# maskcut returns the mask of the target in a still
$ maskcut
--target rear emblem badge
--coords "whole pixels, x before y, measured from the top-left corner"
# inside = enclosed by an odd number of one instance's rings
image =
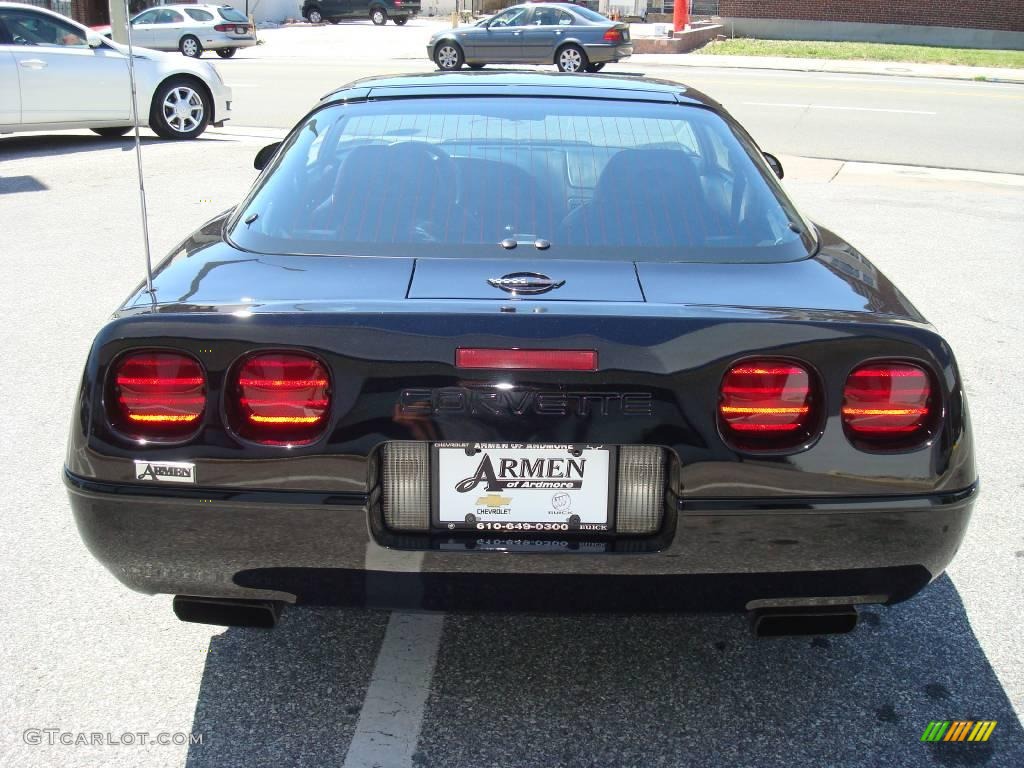
[[[490,285],[515,295],[538,295],[559,288],[565,284],[565,280],[557,281],[544,274],[531,272],[513,272],[498,278],[489,278],[487,281]]]
[[[195,467],[194,463],[178,462],[153,462],[134,460],[135,480],[148,481],[186,483],[195,484]]]

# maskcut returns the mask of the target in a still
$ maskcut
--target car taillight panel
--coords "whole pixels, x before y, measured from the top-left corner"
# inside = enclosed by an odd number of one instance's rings
[[[851,372],[844,387],[842,419],[847,435],[855,442],[878,448],[890,447],[901,448],[923,441],[929,434],[929,428],[934,419],[934,410],[931,377],[923,367],[912,363],[899,361],[876,361],[859,366]]]
[[[721,431],[729,442],[744,450],[780,450],[797,447],[808,440],[817,424],[818,402],[819,398],[816,381],[807,367],[793,361],[768,359],[745,360],[731,367],[723,379],[720,390],[718,412]]]
[[[250,355],[237,367],[229,410],[234,416],[234,429],[244,438],[267,445],[294,445],[312,442],[321,434],[326,426],[330,405],[330,379],[326,366],[313,356],[302,353],[271,352]]]
[[[115,363],[112,379],[108,412],[114,425],[121,431],[136,438],[174,440],[188,436],[198,429],[206,406],[206,375],[200,363],[191,356],[180,353],[153,350],[129,353]]]
[[[603,35],[603,40],[610,42],[621,42],[623,39],[623,34],[621,30],[614,28],[606,31]]]

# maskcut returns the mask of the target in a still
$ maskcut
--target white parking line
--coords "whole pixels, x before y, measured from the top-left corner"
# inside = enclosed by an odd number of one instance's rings
[[[743,102],[744,105],[773,107],[781,107],[807,109],[820,109],[850,111],[859,111],[889,113],[926,115],[933,116],[939,114],[932,111],[858,107],[848,106],[817,105],[809,104],[787,103]]]
[[[353,738],[342,768],[411,768],[413,755],[416,748],[443,628],[444,614],[413,614],[396,612],[391,615],[377,659]]]

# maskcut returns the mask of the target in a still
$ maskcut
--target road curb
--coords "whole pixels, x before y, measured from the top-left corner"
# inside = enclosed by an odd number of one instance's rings
[[[873,75],[885,77],[908,77],[963,82],[977,82],[1024,85],[1024,78],[994,78],[981,75],[971,76],[966,74],[962,76],[912,71],[899,72],[883,71],[867,68],[860,69],[818,68],[795,66],[774,66],[737,63],[689,63],[665,61],[659,58],[665,54],[635,54],[630,60],[639,59],[638,63],[646,63],[662,66],[703,69],[726,69],[793,72],[808,73],[862,75]],[[659,56],[657,61],[647,62],[640,57]],[[687,54],[677,54],[682,57]]]

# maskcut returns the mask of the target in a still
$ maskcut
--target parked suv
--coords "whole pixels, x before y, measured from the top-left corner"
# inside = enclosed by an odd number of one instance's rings
[[[369,18],[375,25],[385,25],[389,17],[396,25],[403,25],[411,18],[417,15],[421,8],[421,0],[303,0],[302,16],[312,23],[318,23],[325,21],[336,23],[343,19],[354,18]]]

